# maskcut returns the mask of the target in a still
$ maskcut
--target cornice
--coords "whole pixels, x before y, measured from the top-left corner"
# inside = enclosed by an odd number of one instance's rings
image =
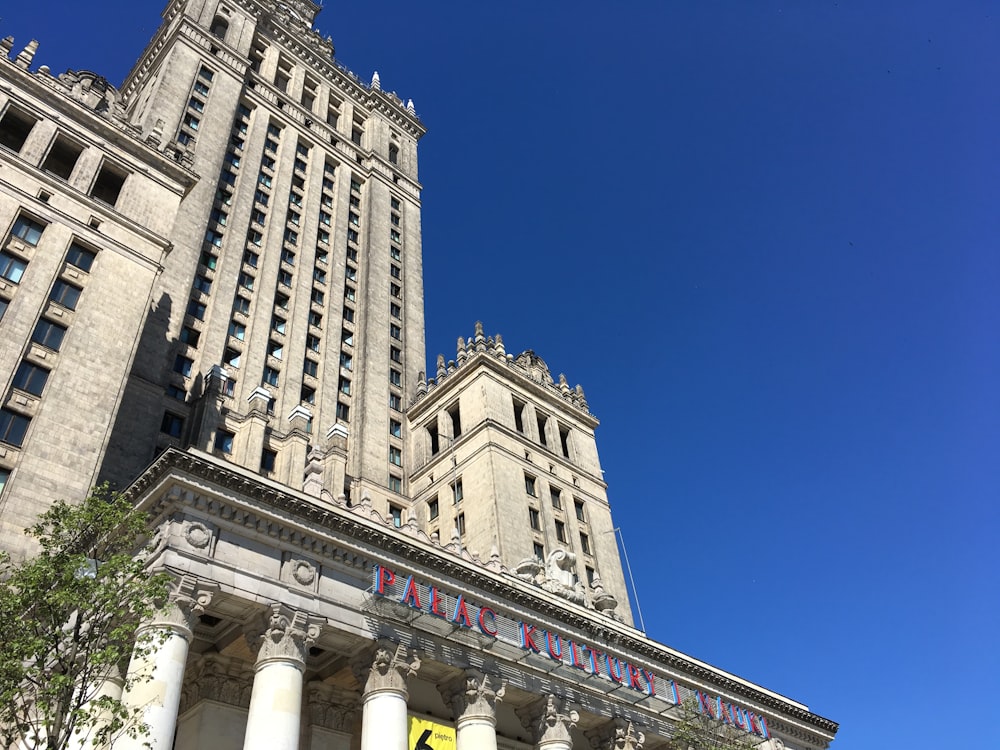
[[[124,493],[137,504],[172,474],[197,478],[244,497],[252,512],[241,511],[244,521],[268,536],[296,544],[290,529],[280,529],[281,518],[274,518],[276,511],[300,523],[304,522],[386,552],[415,566],[425,568],[515,605],[562,623],[623,650],[645,657],[653,664],[666,665],[680,674],[696,678],[732,695],[745,698],[795,719],[825,737],[836,733],[838,724],[762,689],[650,640],[616,621],[601,622],[598,615],[540,592],[533,591],[486,568],[483,563],[454,556],[387,525],[382,527],[347,508],[319,507],[314,499],[267,481],[249,476],[238,467],[224,464],[210,457],[171,448],[162,454]],[[262,529],[254,516],[269,513],[272,518]],[[214,511],[224,515],[225,498],[217,498]],[[302,545],[309,535],[299,535],[297,543]],[[306,551],[316,555],[316,550],[309,546]],[[229,520],[239,520],[234,513]],[[276,522],[279,528],[270,528]]]

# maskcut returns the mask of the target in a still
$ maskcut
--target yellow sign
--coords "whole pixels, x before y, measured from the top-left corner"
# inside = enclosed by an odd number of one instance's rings
[[[451,726],[437,723],[411,715],[409,719],[408,750],[456,750],[456,730]]]

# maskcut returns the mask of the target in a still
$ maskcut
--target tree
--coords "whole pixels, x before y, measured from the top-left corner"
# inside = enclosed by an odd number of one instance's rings
[[[127,499],[102,487],[95,489],[81,505],[55,502],[26,533],[37,541],[38,554],[15,564],[7,553],[0,553],[0,747],[6,748],[15,743],[30,750],[65,750],[72,745],[107,746],[120,735],[141,736],[146,732],[139,709],[131,709],[120,701],[120,691],[108,690],[109,681],[121,680],[121,668],[135,648],[140,652],[156,647],[149,636],[135,637],[139,623],[153,614],[169,593],[169,577],[149,571],[141,554],[136,555],[147,532],[146,520]]]
[[[752,750],[766,740],[749,732],[745,729],[715,718],[708,712],[702,710],[696,698],[689,698],[681,703],[679,707],[680,713],[669,744],[670,750]]]

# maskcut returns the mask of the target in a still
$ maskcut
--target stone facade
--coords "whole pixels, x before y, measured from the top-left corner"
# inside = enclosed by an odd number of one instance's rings
[[[425,131],[412,104],[383,89],[378,74],[365,84],[336,61],[332,42],[312,28],[319,6],[308,0],[171,0],[159,29],[119,90],[93,73],[32,70],[35,41],[16,53],[11,39],[0,41],[0,368],[5,375],[0,428],[0,547],[26,554],[21,532],[53,498],[80,499],[97,480],[118,485],[151,515],[155,565],[175,577],[175,589],[160,616],[142,626],[159,632],[159,648],[128,665],[130,672],[154,675],[123,696],[144,711],[153,748],[404,750],[419,721],[455,736],[459,750],[664,747],[686,700],[758,739],[762,748],[825,749],[838,727],[800,704],[665,647],[635,630],[594,433],[598,423],[583,394],[530,350],[514,356],[481,326],[426,372],[417,143]]]

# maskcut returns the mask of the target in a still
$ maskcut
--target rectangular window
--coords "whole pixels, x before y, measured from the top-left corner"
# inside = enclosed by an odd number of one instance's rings
[[[303,385],[300,391],[300,401],[311,404],[315,404],[316,396],[316,389],[307,385]]]
[[[69,179],[82,151],[82,147],[58,135],[42,165],[42,169],[65,180]]]
[[[389,380],[392,385],[399,387],[401,387],[402,383],[402,377],[401,372],[395,369],[390,369],[390,373]]]
[[[345,299],[349,301],[356,301],[356,291],[354,287],[349,286],[345,286]]]
[[[199,118],[192,113],[187,113],[184,117],[182,123],[183,125],[191,130],[195,131],[199,129],[200,122]]]
[[[277,454],[276,451],[265,448],[262,453],[260,465],[260,472],[264,474],[269,474],[275,471]]]
[[[338,420],[345,422],[349,422],[349,406],[346,404],[338,402],[336,409],[336,416]]]
[[[245,341],[246,326],[243,324],[236,321],[231,321],[229,328],[229,335],[240,341]]]
[[[66,258],[66,262],[85,272],[89,272],[96,257],[96,253],[75,243],[70,245]]]
[[[0,297],[0,320],[2,320],[7,310],[9,305],[9,301]]]
[[[562,505],[561,494],[560,490],[556,488],[550,488],[550,495],[552,506],[557,509],[562,509]]]
[[[266,384],[273,386],[278,386],[279,380],[279,371],[266,365],[262,377],[262,381]]]
[[[566,535],[565,524],[560,521],[556,521],[555,524],[556,536],[558,541],[566,543]]]
[[[215,449],[225,454],[231,454],[233,449],[234,434],[224,430],[217,430],[214,443]]]
[[[45,228],[45,225],[21,215],[15,221],[12,230],[12,236],[21,240],[26,244],[32,246],[37,245]]]
[[[248,249],[244,251],[243,261],[248,267],[256,269],[259,263],[259,254]]]
[[[397,244],[401,242],[401,235],[399,231],[391,228],[390,233],[391,240]]]
[[[185,377],[190,377],[193,366],[193,360],[183,355],[176,355],[173,370]]]
[[[346,395],[351,395],[351,379],[341,377],[339,378],[338,389],[340,392]]]
[[[439,501],[437,497],[435,497],[428,502],[429,520],[434,520],[438,518],[439,514]]]
[[[391,316],[397,319],[401,319],[401,306],[395,303],[390,303],[390,312]]]
[[[565,425],[559,424],[560,443],[563,456],[569,459],[570,455],[569,445],[570,433],[569,428]]]
[[[310,350],[315,352],[319,352],[321,347],[321,341],[319,337],[313,334],[308,334],[306,338],[306,347]]]
[[[357,269],[350,265],[345,266],[345,274],[347,279],[351,281],[357,281]]]
[[[315,288],[311,289],[311,294],[310,298],[312,303],[318,305],[322,306],[325,301],[325,294],[322,290]]]
[[[313,277],[314,281],[320,284],[326,284],[326,271],[316,267],[314,267],[313,273]]]
[[[540,444],[547,447],[546,431],[547,417],[541,414],[536,414],[536,419]]]
[[[174,438],[180,438],[182,434],[184,422],[183,418],[175,414],[169,412],[165,412],[161,422],[160,431]]]
[[[63,339],[67,329],[62,326],[44,319],[38,321],[32,335],[32,341],[42,346],[55,351],[60,349]]]
[[[462,479],[460,478],[450,484],[453,497],[453,503],[457,503],[462,500],[464,496],[462,483]]]
[[[4,468],[0,468],[0,495],[1,497],[5,487],[9,480],[10,475],[10,471]]]
[[[323,315],[316,311],[310,310],[308,318],[309,325],[319,328],[322,328],[323,319]]]
[[[233,308],[234,312],[244,315],[248,315],[250,310],[250,300],[241,296],[235,296]]]
[[[0,442],[6,443],[20,448],[23,443],[30,420],[29,418],[7,409],[0,409]]]
[[[392,519],[393,524],[396,528],[400,528],[402,525],[402,508],[398,506],[390,504],[389,508],[390,516]]]
[[[36,119],[12,108],[8,108],[0,120],[0,145],[15,152],[19,152],[37,121]]]
[[[396,411],[402,411],[402,399],[400,395],[394,394],[390,394],[389,399],[389,404],[390,408]]]
[[[457,515],[456,524],[456,528],[460,536],[464,536],[466,532],[465,513],[461,513]]]
[[[268,343],[267,355],[279,360],[283,358],[283,351],[284,345],[280,342],[271,340]]]
[[[402,434],[402,425],[400,421],[396,420],[390,420],[389,431],[390,435],[397,438],[401,438]]]
[[[536,491],[536,478],[530,475],[526,474],[524,475],[525,487],[526,493],[530,496],[535,497],[537,496]]]
[[[402,354],[401,350],[397,347],[390,347],[390,358],[393,362],[400,363],[402,362]]]
[[[395,265],[391,265],[390,270],[391,276],[397,279],[401,279],[401,269]]]
[[[193,299],[189,301],[187,308],[187,314],[198,320],[203,320],[207,310],[206,305]]]
[[[401,298],[401,287],[394,283],[390,283],[390,291],[392,296],[397,299]]]
[[[390,248],[390,255],[393,260],[400,261],[401,259],[401,252],[399,248],[392,246]]]
[[[591,554],[589,539],[588,535],[581,533],[580,538],[581,550],[586,554]]]
[[[402,456],[401,449],[395,446],[389,446],[389,462],[397,466],[402,466]]]
[[[349,346],[353,346],[354,340],[354,333],[347,329],[342,329],[342,343]]]
[[[122,174],[107,164],[102,164],[90,193],[93,198],[111,206],[115,206],[125,182],[126,176]]]
[[[586,521],[583,502],[575,499],[574,501],[575,513],[578,520],[584,522]]]
[[[238,279],[238,285],[249,291],[253,291],[255,278],[253,276],[245,272],[240,272]]]
[[[535,542],[533,545],[533,552],[535,557],[540,560],[544,561],[545,557],[544,548],[540,543]]]
[[[460,402],[456,402],[447,409],[447,413],[451,420],[452,424],[452,434],[455,439],[462,435],[462,430],[460,410]]]
[[[5,252],[0,252],[0,277],[15,284],[19,284],[27,267],[27,263]]]
[[[585,568],[586,579],[589,586],[593,586],[595,577],[595,570],[589,566]]]
[[[291,287],[293,279],[292,273],[284,269],[280,269],[278,273],[278,283],[286,287]]]
[[[390,474],[388,482],[388,488],[392,491],[398,493],[402,493],[402,479],[396,475]]]
[[[529,508],[529,522],[530,528],[537,531],[541,531],[540,519],[540,515],[538,510],[533,508]]]
[[[318,373],[318,363],[308,357],[304,359],[303,372],[307,375],[314,377],[316,377]]]
[[[392,210],[400,210],[400,200],[394,197],[391,197],[390,202]]]
[[[181,330],[179,337],[180,341],[192,347],[197,347],[200,339],[200,332],[189,326],[184,326]]]
[[[40,397],[43,391],[50,371],[32,364],[26,361],[22,361],[16,371],[13,383],[13,387],[35,396]]]
[[[212,281],[200,274],[195,277],[193,284],[193,288],[198,291],[207,294],[211,292]]]
[[[344,306],[343,311],[343,320],[346,322],[354,322],[355,318],[355,312],[352,308]]]

